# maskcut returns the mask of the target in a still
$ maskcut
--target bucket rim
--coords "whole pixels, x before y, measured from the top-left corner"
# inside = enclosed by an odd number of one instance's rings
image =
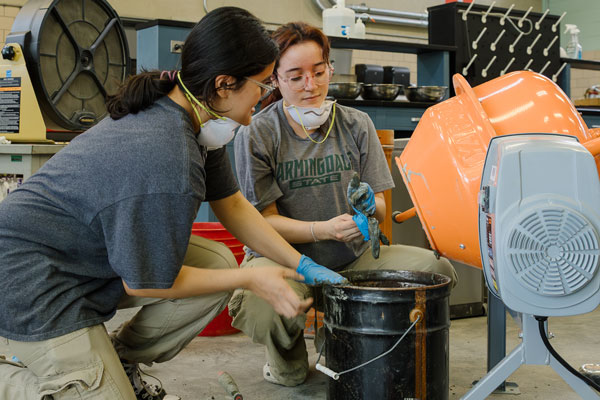
[[[365,280],[381,277],[385,277],[387,275],[403,275],[416,276],[424,279],[428,278],[432,281],[442,280],[438,283],[426,284],[422,286],[410,287],[375,287],[361,286],[350,283],[330,284],[325,284],[325,286],[348,289],[356,289],[370,291],[415,291],[436,289],[440,289],[450,285],[451,283],[451,278],[439,273],[432,272],[405,270],[396,270],[383,269],[379,270],[352,270],[339,272],[340,274],[346,278],[353,275],[365,276]],[[415,281],[416,284],[421,282]]]

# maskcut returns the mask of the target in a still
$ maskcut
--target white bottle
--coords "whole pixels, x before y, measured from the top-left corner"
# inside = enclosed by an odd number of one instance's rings
[[[366,35],[365,25],[364,24],[360,18],[358,18],[354,26],[353,33],[352,37],[355,38],[361,39],[365,39]]]
[[[2,186],[0,190],[2,191],[4,197],[5,199],[8,195],[10,191],[10,184],[8,180],[8,178],[7,178],[2,182]]]
[[[572,37],[566,47],[567,57],[574,59],[582,59],[582,47],[579,43],[578,38],[578,34],[580,31],[575,24],[565,24],[566,28],[565,33],[569,33]]]
[[[326,35],[331,36],[339,36],[348,38],[353,37],[353,30],[355,23],[355,12],[351,9],[345,7],[345,0],[337,0],[337,4],[331,8],[326,9],[322,11],[323,25],[323,30]]]

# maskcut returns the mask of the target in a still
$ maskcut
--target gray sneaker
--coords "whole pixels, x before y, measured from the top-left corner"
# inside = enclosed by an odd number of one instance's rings
[[[267,362],[263,367],[263,378],[268,382],[275,384],[281,385],[281,384],[272,374],[270,370],[270,364]]]

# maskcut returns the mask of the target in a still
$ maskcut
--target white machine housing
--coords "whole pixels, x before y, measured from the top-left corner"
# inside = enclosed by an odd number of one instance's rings
[[[507,307],[517,312],[540,316],[563,316],[580,314],[594,310],[600,302],[600,276],[598,272],[600,257],[600,182],[593,156],[581,145],[575,137],[555,134],[517,134],[495,137],[491,140],[484,165],[479,200],[479,239],[484,274],[489,289],[502,300]]]

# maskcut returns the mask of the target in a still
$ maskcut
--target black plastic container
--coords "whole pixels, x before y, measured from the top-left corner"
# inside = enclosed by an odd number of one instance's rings
[[[368,84],[379,84],[383,83],[384,76],[384,72],[383,67],[379,65],[367,64],[355,64],[355,71],[357,82],[360,82]]]
[[[387,83],[398,84],[405,86],[410,86],[410,72],[409,68],[400,66],[384,66],[384,76],[383,83]]]
[[[352,271],[342,274],[350,280],[350,286],[324,286],[324,320],[326,339],[325,355],[327,367],[338,373],[359,365],[391,349],[419,315],[419,321],[391,353],[363,367],[339,376],[339,380],[328,379],[328,400],[374,399],[382,400],[425,399],[445,400],[449,399],[449,307],[450,279],[443,275],[423,272],[405,271],[372,270],[368,271]]]

